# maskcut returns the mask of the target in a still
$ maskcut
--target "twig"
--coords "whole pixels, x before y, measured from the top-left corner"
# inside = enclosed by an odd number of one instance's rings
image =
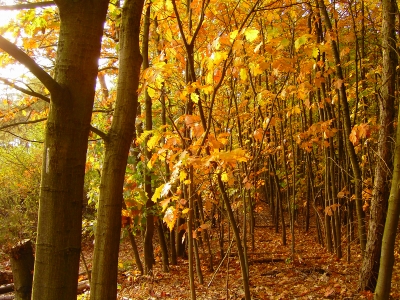
[[[82,249],[81,251],[81,255],[82,261],[84,265],[88,278],[89,286],[90,288],[91,282],[91,273],[88,268],[85,257],[84,256]]]
[[[212,277],[208,285],[206,286],[209,287],[210,287],[211,284],[220,268],[224,261],[229,255],[234,239],[232,237],[232,239],[229,246],[227,250],[227,252],[217,268],[215,272],[214,272]]]

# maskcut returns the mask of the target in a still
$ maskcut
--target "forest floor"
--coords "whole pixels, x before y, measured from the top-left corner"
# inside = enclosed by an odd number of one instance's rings
[[[251,296],[253,300],[266,299],[373,299],[372,293],[366,292],[358,293],[357,288],[361,256],[357,239],[350,244],[350,262],[347,262],[345,238],[343,242],[343,259],[338,259],[335,254],[327,252],[325,248],[318,244],[315,225],[307,234],[300,226],[295,229],[295,252],[294,259],[291,258],[291,242],[289,226],[287,229],[287,246],[282,245],[281,233],[277,233],[265,216],[264,219],[256,219],[257,226],[254,233],[255,248],[250,247],[252,242],[248,242],[248,254]],[[136,270],[132,251],[127,238],[121,245],[119,260],[119,299],[190,299],[188,268],[188,260],[178,259],[178,266],[170,266],[170,273],[162,273],[161,251],[155,241],[156,265],[152,276],[140,276]],[[208,270],[208,256],[205,248],[199,247],[204,284],[200,284],[195,274],[196,298],[202,300],[244,299],[239,259],[234,242],[229,259],[225,259],[218,270],[217,268],[221,261],[217,239],[213,241],[214,265],[214,273]],[[400,253],[396,251],[396,264],[393,273],[391,299],[400,299],[400,265],[398,261],[400,257]],[[228,248],[231,241],[225,240],[225,252]],[[398,243],[396,249],[400,249]]]
[[[256,218],[256,225],[254,237],[255,243],[255,248],[248,242],[248,253],[251,295],[253,300],[266,299],[372,299],[372,293],[357,292],[357,286],[361,257],[357,241],[353,241],[351,245],[350,262],[347,262],[345,238],[343,242],[343,258],[339,259],[333,254],[328,252],[318,243],[315,226],[307,233],[299,226],[295,228],[295,256],[291,258],[291,241],[289,227],[287,227],[287,246],[282,245],[281,233],[277,233],[265,216],[265,219]],[[141,276],[137,271],[131,246],[128,238],[123,238],[121,242],[119,260],[118,299],[172,299],[177,300],[190,299],[188,268],[188,260],[178,259],[178,266],[170,266],[169,274],[162,271],[161,255],[156,236],[155,241],[155,256],[156,262],[152,276]],[[239,259],[236,254],[236,248],[233,243],[230,255],[226,258],[218,269],[221,259],[217,238],[213,239],[214,271],[210,272],[207,265],[208,259],[207,253],[203,247],[199,247],[204,284],[200,284],[195,275],[196,294],[198,300],[244,299]],[[400,299],[400,251],[395,251],[396,262],[393,274],[391,299]],[[90,270],[93,247],[93,240],[87,239],[83,248],[83,252]],[[9,269],[9,262],[4,256],[0,263],[0,270]],[[87,292],[77,299],[88,299]],[[226,240],[224,250],[228,249],[230,241]],[[79,280],[86,280],[86,275],[82,275]],[[86,270],[81,262],[81,272]],[[138,243],[140,254],[143,247]],[[395,249],[399,249],[398,243]]]

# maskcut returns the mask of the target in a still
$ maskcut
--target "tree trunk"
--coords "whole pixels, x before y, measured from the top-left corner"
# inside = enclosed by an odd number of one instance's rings
[[[388,204],[388,209],[384,231],[382,240],[382,244],[380,260],[379,274],[376,286],[374,300],[389,299],[394,261],[394,252],[395,242],[400,210],[400,132],[400,125],[397,128],[393,176],[390,194]],[[400,122],[399,118],[397,122]]]
[[[251,298],[248,273],[248,266],[246,266],[246,260],[244,254],[243,247],[241,242],[240,233],[236,222],[234,216],[229,200],[229,198],[225,190],[220,174],[218,174],[217,177],[218,186],[222,195],[222,197],[228,213],[228,218],[231,225],[232,230],[233,230],[237,248],[239,258],[240,262],[244,293],[245,293],[245,300],[250,300]]]
[[[144,252],[145,274],[149,274],[152,270],[154,262],[154,258],[153,239],[155,226],[154,223],[154,215],[152,207],[156,204],[151,199],[153,194],[152,189],[152,177],[150,168],[145,168],[144,180],[145,192],[147,196],[146,211],[146,227],[144,241]],[[148,53],[150,22],[150,4],[146,9],[144,20],[142,48],[143,62],[143,69],[147,69],[149,66],[149,57]],[[145,96],[145,126],[146,130],[152,130],[152,100],[147,91],[144,92]],[[151,160],[152,154],[151,150],[147,147],[147,143],[150,137],[148,135],[145,140],[145,145],[144,150],[147,161]]]
[[[36,254],[32,299],[76,299],[76,288],[78,277],[80,255],[84,177],[88,135],[93,104],[103,28],[108,4],[108,0],[74,2],[63,0],[56,1],[59,8],[61,21],[54,80],[37,65],[25,55],[15,58],[29,68],[51,93],[51,104],[46,129],[41,183]],[[14,49],[16,55],[20,51]]]
[[[376,286],[374,300],[389,299],[394,261],[394,250],[400,210],[400,134],[400,126],[398,125],[397,128],[393,175],[388,205],[388,209],[384,231],[382,241],[382,246],[380,260],[379,274]],[[389,4],[393,4],[394,1],[390,0],[383,1],[383,11],[389,10]],[[400,123],[400,113],[398,116],[398,124]]]
[[[101,180],[94,253],[91,294],[91,299],[117,299],[117,282],[118,258],[121,223],[122,194],[127,160],[134,133],[138,99],[137,93],[140,70],[142,60],[139,47],[140,19],[143,7],[143,0],[126,0],[122,10],[120,50],[120,62],[115,111],[110,131],[107,136],[105,142],[106,147]]]
[[[15,299],[20,300],[30,300],[31,298],[32,286],[34,263],[33,246],[31,240],[25,240],[20,242],[11,249],[11,264],[13,273],[13,277],[15,294]]]
[[[375,172],[373,195],[371,203],[371,208],[367,244],[366,251],[361,268],[359,286],[360,290],[370,290],[374,292],[378,276],[382,242],[382,237],[384,230],[389,193],[389,183],[392,167],[392,151],[391,144],[392,140],[394,116],[393,112],[395,92],[396,69],[397,63],[395,25],[396,2],[388,0],[383,2],[382,30],[383,40],[382,44],[383,52],[383,61],[382,84],[381,95],[379,103],[380,112],[377,157],[378,157]],[[399,184],[393,181],[394,185]]]
[[[355,177],[355,193],[356,199],[355,198],[358,226],[358,230],[361,250],[363,255],[366,247],[365,218],[362,206],[362,184],[361,171],[355,150],[349,139],[351,131],[350,109],[349,108],[343,74],[338,46],[335,40],[331,39],[331,46],[336,66],[336,78],[342,82],[339,89],[340,96],[340,100],[343,105],[344,126],[344,130],[346,137],[346,147],[347,153],[350,159],[354,177]],[[325,20],[325,24],[329,31],[333,31],[332,26],[324,0],[319,0],[318,2],[323,16]]]

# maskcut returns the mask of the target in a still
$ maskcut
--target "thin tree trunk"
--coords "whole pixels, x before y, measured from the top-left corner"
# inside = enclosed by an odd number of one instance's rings
[[[162,222],[159,218],[157,221],[157,228],[162,256],[163,271],[165,272],[169,272],[169,264],[168,249],[164,234],[164,230]]]
[[[146,209],[147,210],[146,225],[144,240],[144,252],[145,274],[151,274],[154,262],[154,258],[153,239],[155,226],[154,223],[154,218],[152,210],[154,203],[151,199],[153,194],[152,189],[151,169],[145,168],[144,180],[145,192],[147,196]],[[148,5],[146,9],[144,20],[142,48],[143,62],[143,69],[147,69],[149,66],[149,56],[148,51],[150,23],[150,5]],[[146,89],[145,94],[145,116],[146,120],[145,125],[146,130],[152,130],[152,101]],[[145,140],[145,155],[148,161],[150,160],[152,155],[151,150],[147,147],[147,143],[150,137],[148,136]]]
[[[355,177],[355,192],[356,200],[355,198],[358,226],[358,230],[361,250],[364,256],[366,245],[366,241],[365,218],[362,206],[362,182],[360,166],[358,160],[355,150],[349,139],[351,131],[350,109],[349,108],[346,92],[346,88],[344,83],[344,79],[338,47],[336,42],[333,38],[331,41],[331,46],[335,61],[336,67],[336,77],[341,82],[339,90],[340,94],[340,99],[343,105],[344,123],[344,130],[346,137],[346,148],[350,159],[354,177]],[[318,3],[322,14],[324,18],[326,27],[330,31],[332,31],[332,26],[324,0],[319,0]]]
[[[122,10],[120,50],[120,63],[117,90],[117,99],[111,128],[105,140],[106,147],[100,187],[99,205],[97,219],[97,228],[95,236],[95,243],[90,298],[95,299],[117,299],[117,284],[118,258],[121,224],[122,196],[127,160],[135,129],[135,123],[138,97],[137,92],[142,59],[139,48],[140,19],[143,6],[143,0],[126,0]]]
[[[400,126],[397,126],[396,141],[393,176],[388,204],[388,209],[384,231],[382,241],[382,246],[380,260],[379,274],[376,286],[374,300],[382,300],[389,299],[392,279],[392,274],[394,262],[395,243],[400,211],[400,135]],[[394,3],[392,0],[385,0],[383,8],[387,8],[388,2]],[[398,124],[400,124],[400,113],[398,116]]]
[[[243,282],[243,286],[245,294],[245,300],[250,300],[251,298],[250,292],[249,281],[247,270],[248,270],[248,266],[246,266],[246,260],[244,256],[244,253],[241,241],[239,230],[237,226],[231,206],[229,200],[229,198],[225,190],[225,188],[219,173],[217,176],[218,185],[222,195],[228,214],[229,221],[231,225],[232,231],[233,229],[235,239],[241,267],[242,278]]]

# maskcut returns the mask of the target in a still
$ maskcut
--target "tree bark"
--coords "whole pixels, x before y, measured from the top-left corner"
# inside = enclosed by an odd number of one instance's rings
[[[18,48],[1,38],[0,47],[20,61],[44,84],[51,94],[51,104],[46,129],[41,184],[35,268],[32,299],[76,299],[76,286],[78,278],[81,238],[84,175],[88,136],[90,128],[90,121],[94,97],[103,28],[108,4],[108,0],[90,1],[75,2],[60,0],[55,2],[59,6],[61,22],[54,79]]]
[[[145,192],[147,196],[146,209],[146,227],[144,241],[144,252],[145,274],[151,274],[154,263],[154,258],[153,239],[155,227],[154,222],[154,216],[153,207],[155,203],[151,199],[153,194],[152,189],[152,177],[150,168],[146,168],[144,172],[144,180]],[[149,66],[149,56],[148,52],[150,24],[150,5],[147,6],[144,18],[143,35],[142,47],[143,63],[143,69],[147,69]],[[152,100],[147,91],[144,92],[145,96],[145,116],[146,120],[145,125],[146,130],[152,130]],[[145,150],[144,150],[147,161],[150,161],[152,155],[152,151],[147,146],[150,137],[148,136],[145,140]]]
[[[384,231],[383,235],[379,270],[379,274],[376,286],[374,300],[389,299],[394,261],[394,250],[400,210],[400,126],[398,125],[397,127],[393,175],[388,205],[388,209]],[[389,2],[393,3],[393,0],[385,0],[383,5],[383,9],[387,8]],[[400,113],[398,116],[398,124],[400,121]]]
[[[232,230],[233,230],[237,248],[238,253],[240,262],[244,293],[245,293],[245,300],[250,300],[251,298],[248,273],[248,266],[246,266],[246,261],[240,236],[239,230],[235,220],[233,212],[229,200],[229,198],[225,190],[225,188],[220,175],[218,173],[217,178],[218,186],[219,188],[228,213],[228,218],[231,225]]]
[[[34,263],[33,246],[31,240],[25,240],[18,243],[11,250],[11,264],[13,272],[13,277],[15,293],[15,298],[19,300],[30,300],[31,298],[32,286]]]
[[[361,268],[359,286],[360,290],[375,290],[379,269],[382,242],[389,196],[389,183],[392,167],[392,149],[391,144],[393,132],[393,126],[394,116],[393,112],[395,92],[397,58],[396,47],[395,22],[396,2],[389,0],[383,1],[382,26],[382,47],[383,55],[382,86],[379,104],[380,113],[379,118],[379,127],[377,157],[373,194],[371,205],[368,236],[366,251]],[[399,183],[393,181],[394,186]]]
[[[351,131],[350,109],[349,108],[343,74],[338,46],[335,40],[331,39],[331,46],[336,66],[336,78],[341,81],[339,92],[342,105],[343,103],[344,130],[346,137],[346,147],[347,153],[350,159],[354,177],[355,177],[355,193],[356,199],[355,198],[358,226],[358,230],[361,250],[364,256],[366,245],[366,241],[365,218],[362,206],[362,185],[361,170],[355,150],[349,139]],[[325,24],[329,31],[332,31],[332,26],[324,0],[319,0],[318,2],[323,16],[325,20]]]
[[[91,293],[91,299],[117,299],[117,277],[119,244],[121,224],[122,194],[127,160],[135,129],[135,122],[137,110],[139,76],[142,59],[139,47],[140,21],[144,0],[126,0],[122,10],[120,50],[120,62],[116,104],[112,124],[105,143],[106,148],[105,153],[101,181],[94,254]]]

